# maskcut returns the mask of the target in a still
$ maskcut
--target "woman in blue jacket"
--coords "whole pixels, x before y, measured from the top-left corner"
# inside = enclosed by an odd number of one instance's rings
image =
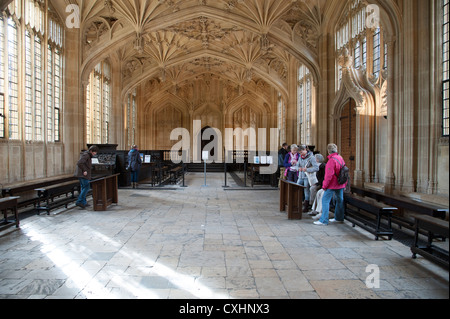
[[[132,145],[132,147],[128,154],[128,165],[127,169],[130,171],[131,175],[131,183],[133,188],[137,188],[138,184],[138,178],[139,172],[142,162],[142,160],[139,153],[137,145]]]

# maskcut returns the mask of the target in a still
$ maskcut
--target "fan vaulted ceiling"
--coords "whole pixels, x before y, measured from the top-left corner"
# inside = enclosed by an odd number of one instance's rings
[[[241,85],[246,82],[263,80],[283,93],[287,86],[287,72],[290,59],[294,58],[307,66],[317,75],[317,42],[322,26],[322,22],[325,10],[331,11],[338,1],[316,0],[108,0],[98,1],[90,0],[76,0],[80,12],[84,75],[90,72],[95,64],[115,53],[122,66],[122,81],[124,90],[130,90],[142,81],[156,79],[178,85],[184,81],[207,74],[218,76],[222,79]],[[65,11],[61,4],[57,11]]]

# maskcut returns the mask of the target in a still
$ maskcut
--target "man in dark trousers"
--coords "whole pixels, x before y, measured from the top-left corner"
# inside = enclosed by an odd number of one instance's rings
[[[92,160],[93,156],[97,155],[98,151],[98,147],[93,144],[88,151],[81,152],[80,158],[77,163],[75,175],[80,181],[80,193],[76,203],[76,205],[84,209],[87,205],[86,196],[90,189],[89,181],[91,180]]]

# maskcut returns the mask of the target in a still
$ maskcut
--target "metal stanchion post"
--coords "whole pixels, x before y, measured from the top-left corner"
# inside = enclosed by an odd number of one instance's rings
[[[222,187],[227,188],[230,186],[227,186],[227,164],[225,160],[224,165],[224,173],[225,177],[224,175],[225,185]]]
[[[182,178],[182,184],[183,182],[182,186],[183,188],[187,187],[185,184],[185,177],[186,169],[186,165],[187,164],[183,163],[183,170],[182,175],[183,173]]]
[[[247,187],[247,164],[248,163],[244,162],[244,187]]]

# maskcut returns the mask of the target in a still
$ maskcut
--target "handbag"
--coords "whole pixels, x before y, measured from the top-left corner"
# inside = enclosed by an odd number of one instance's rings
[[[307,172],[305,172],[306,175],[308,179],[310,186],[316,185],[318,182],[317,175],[316,177],[316,172],[311,173]]]

